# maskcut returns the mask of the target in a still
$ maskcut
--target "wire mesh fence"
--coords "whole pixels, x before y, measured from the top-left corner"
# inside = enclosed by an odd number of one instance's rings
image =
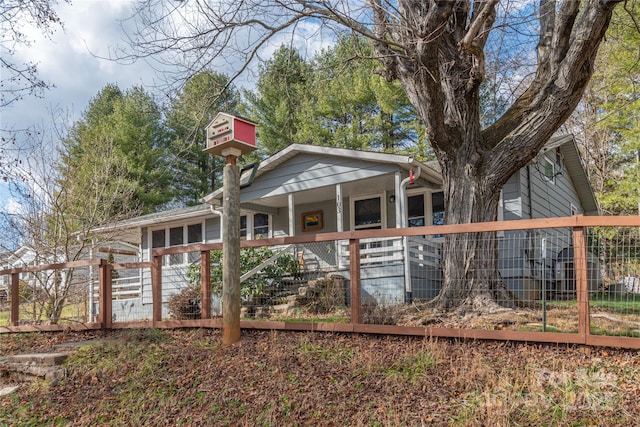
[[[600,287],[589,297],[589,303],[591,322],[590,326],[592,334],[629,336],[640,337],[640,229],[628,227],[593,227],[588,234],[588,250],[598,271],[591,272],[601,278]]]
[[[240,250],[240,270],[241,318],[248,321],[361,324],[430,329],[566,333],[640,337],[640,239],[638,227],[557,227],[460,232],[450,227],[437,234],[425,228],[423,236],[411,229],[399,230],[397,237],[388,231],[377,237],[374,231],[343,240],[314,239],[300,244],[302,239],[264,241],[264,245],[254,242]],[[99,277],[98,271],[107,264],[22,271],[19,278],[19,321],[11,314],[12,298],[4,289],[12,289],[13,273],[1,275],[0,288],[0,326],[104,322],[100,312],[103,297],[110,303],[109,319],[113,322],[188,320],[204,319],[222,315],[222,250],[207,249],[221,245],[174,247],[156,255],[161,261],[109,265],[109,274]],[[110,295],[101,293],[99,284],[110,278]],[[202,256],[209,260],[207,277],[202,277]]]
[[[111,316],[113,322],[125,322],[151,320],[153,313],[153,305],[151,296],[152,292],[151,285],[151,267],[135,266],[126,268],[114,268],[111,272]],[[99,313],[99,299],[100,297],[98,285],[93,287],[93,314],[95,319]]]
[[[192,253],[186,253],[184,254],[175,254],[163,256],[163,263],[161,280],[162,286],[162,296],[161,300],[162,306],[162,320],[176,319],[177,320],[189,320],[200,319],[202,316],[202,308],[200,278],[200,269],[199,257],[196,258]],[[148,298],[150,303],[152,300],[152,291],[151,283],[147,286],[151,292]],[[216,309],[214,314],[219,314]]]
[[[4,292],[0,295],[0,326],[8,326],[12,324],[11,308],[15,298],[19,299],[16,305],[18,313],[17,317],[19,325],[57,325],[82,324],[90,322],[91,303],[89,291],[93,283],[97,283],[97,270],[91,266],[80,266],[67,268],[47,269],[17,273],[18,291],[17,295],[13,295],[11,288],[12,275],[6,275],[3,288]]]

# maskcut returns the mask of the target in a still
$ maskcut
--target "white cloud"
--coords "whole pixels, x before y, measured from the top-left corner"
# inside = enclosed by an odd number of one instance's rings
[[[10,215],[18,215],[22,213],[22,205],[14,198],[10,198],[7,200],[6,209],[6,213]]]
[[[20,48],[15,55],[15,62],[33,62],[37,64],[39,77],[56,86],[44,93],[44,98],[27,97],[13,104],[3,112],[1,129],[20,129],[50,121],[49,111],[54,107],[74,110],[75,114],[79,114],[93,96],[108,83],[116,83],[123,89],[139,84],[152,84],[156,73],[146,64],[141,62],[130,65],[125,65],[99,58],[109,56],[109,49],[121,42],[124,36],[121,26],[122,21],[131,16],[133,0],[91,0],[70,4],[63,3],[59,4],[58,13],[64,25],[64,30],[58,30],[48,39],[33,28],[25,28],[25,33],[34,42],[29,46]]]

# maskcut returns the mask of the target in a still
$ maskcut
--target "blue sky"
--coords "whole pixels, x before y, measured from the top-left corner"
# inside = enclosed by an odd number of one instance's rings
[[[32,42],[30,46],[20,46],[12,59],[15,63],[32,62],[37,64],[39,77],[55,86],[44,93],[42,98],[28,96],[2,109],[0,113],[0,129],[4,130],[2,136],[7,137],[4,131],[37,128],[47,130],[51,127],[51,111],[63,111],[73,119],[77,118],[93,96],[108,83],[116,83],[124,88],[137,84],[144,85],[153,83],[155,75],[148,65],[141,62],[131,65],[124,65],[99,58],[95,55],[108,55],[109,47],[120,41],[122,37],[120,22],[131,14],[131,0],[85,0],[71,4],[59,3],[56,9],[64,25],[64,29],[58,29],[49,40],[35,29],[27,27],[21,28]],[[0,211],[5,211],[11,204],[7,183],[0,181]],[[19,132],[16,141],[19,146],[25,143],[25,134]]]
[[[139,84],[151,91],[163,80],[147,62],[139,61],[127,65],[100,58],[109,56],[114,49],[125,45],[125,36],[122,26],[133,26],[133,22],[127,19],[132,16],[134,0],[82,0],[70,4],[59,2],[56,9],[64,25],[64,29],[58,29],[48,40],[34,28],[22,28],[29,39],[34,40],[31,45],[17,50],[13,59],[15,63],[28,62],[37,63],[40,78],[54,85],[42,98],[27,97],[0,111],[0,130],[10,130],[39,128],[50,134],[44,140],[52,140],[52,111],[61,112],[72,121],[77,120],[92,98],[107,84],[115,83],[123,90]],[[293,42],[309,55],[330,44],[328,40],[317,41],[306,39],[301,39]],[[269,58],[282,41],[291,42],[290,35],[283,34],[261,52],[261,58]],[[0,181],[0,212],[5,211],[11,202],[6,183]],[[236,83],[244,87],[251,87],[255,74],[248,73]],[[17,144],[24,144],[23,135],[19,133]]]

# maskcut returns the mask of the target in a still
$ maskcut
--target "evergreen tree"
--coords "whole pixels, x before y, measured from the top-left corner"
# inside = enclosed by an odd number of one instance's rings
[[[376,72],[378,65],[372,58],[373,48],[370,42],[356,35],[341,37],[335,46],[320,53],[313,61],[314,73],[310,89],[311,95],[306,98],[303,111],[303,126],[300,131],[300,137],[303,141],[315,144],[336,146],[355,149],[391,152],[410,152],[418,158],[424,158],[428,152],[424,135],[413,108],[409,103],[403,90],[397,82],[388,82]]]
[[[282,45],[267,62],[261,65],[255,93],[246,92],[248,116],[258,124],[258,133],[261,155],[270,155],[294,142],[303,142],[299,135],[302,120],[300,112],[302,105],[309,95],[307,86],[311,70],[309,65],[296,50]]]
[[[240,99],[238,91],[229,85],[228,76],[211,71],[204,71],[189,79],[180,93],[172,101],[166,115],[166,121],[170,134],[171,169],[173,177],[171,185],[175,196],[174,200],[180,204],[193,205],[199,203],[199,199],[222,185],[221,173],[225,160],[203,152],[205,141],[205,128],[217,113],[222,111],[232,114],[238,114]]]
[[[261,67],[255,93],[246,92],[249,114],[258,124],[260,154],[269,155],[294,142],[365,150],[406,153],[422,159],[432,156],[424,135],[424,130],[398,82],[388,82],[376,73],[377,62],[372,59],[373,48],[370,42],[356,35],[342,37],[334,47],[325,50],[307,62],[296,50],[283,46],[275,52],[274,56]]]
[[[79,195],[95,192],[97,188],[116,189],[127,188],[126,197],[120,198],[109,195],[110,205],[105,207],[104,218],[111,218],[122,212],[152,212],[172,198],[169,188],[169,176],[166,164],[166,150],[167,140],[160,110],[152,97],[141,88],[135,87],[123,93],[117,86],[108,85],[93,99],[79,121],[75,124],[67,137],[62,140],[60,172],[61,176],[59,185],[66,190],[72,189]],[[77,204],[78,216],[82,211],[82,197],[71,197],[70,200]],[[113,181],[108,173],[95,173],[105,168],[111,169]],[[100,176],[106,182],[96,182],[96,176]]]

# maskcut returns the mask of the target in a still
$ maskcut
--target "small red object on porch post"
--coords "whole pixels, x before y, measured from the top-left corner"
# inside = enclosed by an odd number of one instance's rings
[[[226,161],[223,178],[223,227],[223,280],[222,303],[223,329],[223,344],[228,345],[236,343],[240,338],[240,172],[237,164],[237,157],[256,150],[256,139],[255,124],[243,119],[224,113],[219,113],[206,128],[207,138],[205,152],[215,155],[225,157]]]

